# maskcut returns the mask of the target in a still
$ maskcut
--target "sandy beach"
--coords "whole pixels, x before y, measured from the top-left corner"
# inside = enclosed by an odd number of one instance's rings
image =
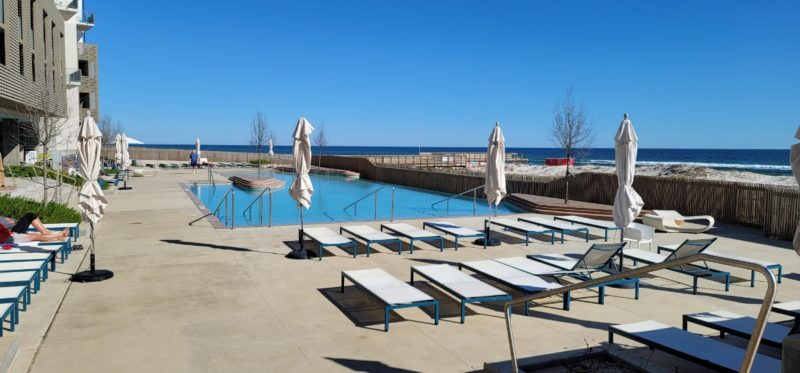
[[[723,170],[700,166],[682,165],[642,165],[636,167],[636,175],[674,177],[695,179],[753,183],[786,186],[798,186],[794,176],[774,176],[745,171]],[[516,174],[542,176],[558,176],[565,174],[565,166],[524,165],[520,164],[511,164],[506,167],[508,174]],[[610,166],[594,165],[580,165],[571,167],[571,172],[576,174],[585,172],[612,173],[616,170]]]

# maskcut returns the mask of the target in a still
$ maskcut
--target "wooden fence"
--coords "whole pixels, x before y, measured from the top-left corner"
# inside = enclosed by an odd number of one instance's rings
[[[652,176],[636,176],[633,186],[645,202],[645,209],[661,209],[676,210],[686,215],[713,215],[717,221],[753,227],[762,228],[765,236],[785,240],[792,240],[800,215],[800,192],[797,188],[766,185]],[[362,178],[395,184],[456,194],[480,186],[485,182],[481,171],[457,169],[421,170],[413,168],[378,166],[364,158],[323,156],[322,166],[360,172]],[[571,200],[612,205],[617,188],[616,174],[596,173],[580,173],[570,178],[569,188]],[[515,175],[507,175],[507,193],[531,194],[555,198],[563,198],[566,186],[564,178]]]
[[[137,147],[130,147],[129,152],[131,159],[138,160],[152,160],[175,161],[188,162],[191,150],[168,149]],[[201,149],[201,157],[206,158],[211,162],[246,162],[258,160],[258,153],[239,152],[207,151]],[[291,156],[283,154],[270,156],[262,152],[261,159],[266,160],[272,159],[276,163],[287,163],[291,160]]]

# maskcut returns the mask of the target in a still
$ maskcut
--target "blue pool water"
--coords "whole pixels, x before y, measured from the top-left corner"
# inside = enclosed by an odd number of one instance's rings
[[[448,198],[448,194],[357,179],[350,179],[337,175],[311,173],[311,178],[315,191],[312,197],[312,207],[305,211],[305,223],[328,223],[356,221],[376,220],[376,198],[371,195],[345,210],[348,205],[376,190],[381,189],[377,193],[377,220],[388,221],[391,217],[391,205],[392,186],[395,194],[394,219],[426,218],[438,218],[450,216],[459,216],[488,215],[489,209],[485,199],[480,199],[474,204],[471,196],[451,199],[448,208],[446,202],[431,208],[432,203]],[[234,225],[238,227],[248,226],[267,225],[269,204],[266,195],[263,201],[263,222],[259,211],[261,203],[257,202],[253,204],[252,211],[244,211],[257,198],[262,190],[250,190],[237,188],[227,184],[214,186],[206,184],[191,185],[191,190],[211,212],[219,205],[228,191],[233,189],[235,205],[232,209]],[[285,188],[273,192],[273,202],[272,225],[299,224],[300,214],[295,202],[287,193],[294,176],[290,173],[274,172],[262,172],[260,177],[270,177],[285,180]],[[512,204],[503,202],[497,211],[500,215],[523,212]],[[223,206],[216,215],[221,222],[225,223],[225,214]],[[240,176],[255,176],[255,173],[235,173]],[[229,212],[228,225],[231,220]]]

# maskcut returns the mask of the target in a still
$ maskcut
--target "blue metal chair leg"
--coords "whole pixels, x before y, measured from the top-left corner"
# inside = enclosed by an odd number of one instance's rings
[[[434,302],[435,314],[435,325],[438,325],[439,323],[439,305],[438,300],[435,304]],[[463,324],[463,321],[462,322]]]
[[[599,288],[598,303],[602,305],[604,304],[605,294],[605,286],[600,286]]]
[[[755,283],[755,271],[751,271],[750,286],[753,287],[754,287]]]
[[[390,311],[388,306],[386,307],[385,308],[385,317],[384,328],[385,332],[388,332],[389,328],[389,313]]]
[[[640,295],[640,282],[638,281],[636,281],[635,286],[635,299],[638,300]]]
[[[570,292],[567,292],[563,294],[563,307],[561,307],[565,310],[570,310],[571,302],[571,297]]]
[[[698,280],[697,277],[693,277],[693,289],[692,294],[697,294],[697,284]]]
[[[464,324],[465,320],[465,302],[463,301],[461,301],[461,324]]]

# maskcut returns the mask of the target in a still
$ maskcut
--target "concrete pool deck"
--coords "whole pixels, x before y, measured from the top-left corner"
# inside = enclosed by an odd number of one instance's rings
[[[455,372],[482,370],[485,362],[508,360],[509,354],[502,311],[499,303],[470,305],[465,325],[459,324],[457,303],[442,291],[421,280],[417,287],[442,302],[442,321],[435,327],[428,311],[414,308],[393,312],[390,333],[383,332],[383,309],[377,302],[348,283],[344,294],[339,292],[341,270],[379,267],[407,282],[411,265],[445,263],[541,253],[583,253],[596,238],[587,245],[581,238],[569,236],[564,245],[535,240],[526,248],[519,236],[501,233],[505,244],[485,250],[467,242],[457,251],[450,248],[442,252],[422,242],[411,256],[375,244],[372,257],[352,257],[349,252],[335,248],[328,249],[324,260],[292,261],[283,257],[297,241],[297,226],[216,229],[204,221],[189,227],[187,223],[202,215],[179,184],[205,180],[205,173],[191,174],[191,170],[161,171],[157,177],[130,178],[131,191],[110,192],[107,213],[97,233],[98,266],[115,271],[113,280],[91,284],[72,284],[29,368],[20,362],[11,367],[13,372],[91,372],[264,371],[297,372],[340,371]],[[514,323],[519,356],[547,354],[606,344],[608,325],[652,319],[680,328],[681,314],[722,309],[753,316],[766,287],[760,278],[754,289],[749,286],[749,272],[730,268],[734,277],[730,292],[724,292],[722,283],[699,279],[700,295],[691,295],[691,277],[665,271],[642,279],[641,300],[634,300],[631,289],[608,288],[606,305],[597,305],[595,291],[581,291],[573,295],[572,311],[562,311],[560,299],[552,298],[534,307],[531,318],[515,314]],[[704,235],[657,234],[654,245],[681,242],[684,238],[719,237],[713,248],[717,251],[784,263],[784,280],[778,290],[778,302],[800,299],[800,260],[786,242],[762,238],[757,230],[722,225]],[[638,344],[620,337],[618,343],[633,347],[631,355],[649,359],[648,370],[698,368],[662,352],[652,353]],[[482,227],[482,217],[447,219],[474,228]],[[690,329],[712,335],[712,331],[697,327]],[[773,322],[787,319],[779,315],[770,315]],[[405,220],[420,227],[422,220]],[[763,352],[779,356],[767,347]],[[381,222],[366,223],[377,228]]]

